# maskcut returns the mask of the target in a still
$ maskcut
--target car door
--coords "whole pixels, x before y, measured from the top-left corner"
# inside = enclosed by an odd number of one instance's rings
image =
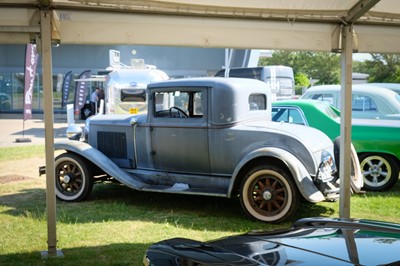
[[[155,91],[153,97],[154,101],[152,120],[150,127],[152,154],[156,169],[163,171],[170,172],[205,174],[210,172],[209,152],[208,143],[208,132],[206,100],[207,89],[203,88],[178,88],[172,92],[170,87],[166,91]]]

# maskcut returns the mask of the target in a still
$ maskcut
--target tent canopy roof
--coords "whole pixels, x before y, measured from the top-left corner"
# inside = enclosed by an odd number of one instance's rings
[[[55,11],[54,30],[54,39],[67,44],[96,44],[159,45],[229,48],[245,48],[327,51],[337,51],[341,49],[340,32],[338,28],[342,25],[352,25],[356,36],[354,46],[358,52],[387,52],[396,53],[400,51],[400,5],[394,0],[284,0],[278,1],[248,0],[244,1],[218,0],[210,1],[200,0],[22,0],[17,2],[6,0],[0,0],[0,43],[26,43],[34,39],[31,32],[37,30],[38,20],[36,11],[41,8],[49,8]]]

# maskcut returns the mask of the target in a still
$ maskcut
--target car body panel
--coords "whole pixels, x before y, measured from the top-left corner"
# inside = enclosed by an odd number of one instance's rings
[[[295,222],[291,228],[264,232],[250,232],[246,234],[233,236],[206,242],[201,242],[188,239],[177,238],[164,240],[150,246],[144,257],[144,265],[191,265],[194,261],[200,265],[286,265],[288,264],[305,265],[396,265],[400,262],[400,224],[363,220],[356,220],[321,218],[306,218]]]

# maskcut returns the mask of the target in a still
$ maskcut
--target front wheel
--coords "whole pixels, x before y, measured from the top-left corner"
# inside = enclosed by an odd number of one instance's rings
[[[70,153],[65,153],[56,157],[55,162],[55,179],[56,195],[59,200],[74,202],[81,201],[87,197],[92,190],[93,184],[93,178],[90,170],[84,160],[78,156],[74,154]]]
[[[240,201],[243,209],[247,215],[254,219],[266,222],[279,222],[287,219],[294,215],[298,208],[299,204],[299,197],[297,189],[293,181],[287,173],[281,169],[274,166],[264,165],[253,168],[249,171],[242,182],[241,186]]]
[[[371,191],[383,191],[388,190],[394,186],[397,181],[399,177],[399,167],[396,161],[392,157],[382,154],[364,154],[360,156],[361,168],[364,178],[364,189]]]

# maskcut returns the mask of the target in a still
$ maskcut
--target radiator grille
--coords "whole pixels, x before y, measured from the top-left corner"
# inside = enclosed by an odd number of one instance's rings
[[[126,159],[127,157],[127,142],[125,133],[121,132],[109,132],[99,131],[97,134],[98,149],[106,155],[111,158]]]

